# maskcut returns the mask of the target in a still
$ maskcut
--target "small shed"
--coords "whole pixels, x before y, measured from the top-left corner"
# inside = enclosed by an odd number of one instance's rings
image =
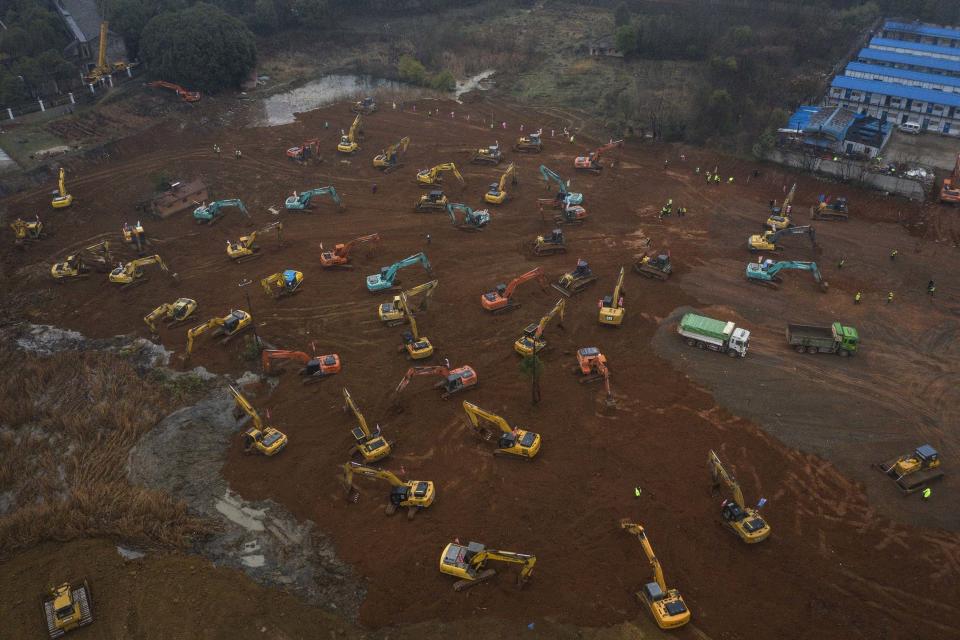
[[[169,190],[154,198],[151,204],[151,210],[154,215],[160,218],[167,218],[187,210],[191,210],[208,200],[209,196],[206,185],[202,181],[197,180],[189,182],[175,182]]]
[[[607,36],[594,41],[589,46],[589,55],[595,57],[617,57],[621,58],[625,56],[616,46],[614,36]]]

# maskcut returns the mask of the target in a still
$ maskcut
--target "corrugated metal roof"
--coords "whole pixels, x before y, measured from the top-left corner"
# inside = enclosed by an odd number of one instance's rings
[[[944,105],[960,107],[960,95],[881,81],[867,80],[845,76],[836,76],[830,86],[840,88],[910,99]]]
[[[950,59],[955,60],[960,60],[960,49],[926,44],[901,40],[874,37],[870,41],[870,46],[875,48],[888,47],[916,51],[917,55],[930,54],[935,54],[941,56],[946,56]]]
[[[899,31],[935,37],[955,39],[960,40],[960,29],[945,27],[939,27],[932,25],[917,22],[913,23],[907,23],[892,21],[887,21],[884,25],[883,30]]]
[[[914,66],[941,70],[954,74],[960,75],[960,61],[955,62],[950,60],[930,58],[919,55],[904,54],[871,48],[863,48],[858,54],[858,59]]]
[[[856,72],[874,74],[888,77],[960,88],[960,78],[947,75],[918,72],[879,65],[855,62],[851,62],[846,65],[845,71],[848,75],[851,71]]]
[[[62,13],[68,13],[81,33],[75,35],[80,41],[92,41],[98,38],[101,19],[94,0],[57,0],[58,8],[62,8]]]

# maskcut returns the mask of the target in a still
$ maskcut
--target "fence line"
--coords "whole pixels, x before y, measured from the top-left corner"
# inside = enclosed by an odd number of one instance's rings
[[[142,67],[135,67],[123,72],[117,72],[103,77],[97,84],[84,84],[81,88],[50,97],[40,97],[32,101],[13,106],[0,106],[0,122],[7,122],[34,113],[44,112],[50,109],[67,105],[88,104],[94,102],[115,87],[129,82],[144,74]]]

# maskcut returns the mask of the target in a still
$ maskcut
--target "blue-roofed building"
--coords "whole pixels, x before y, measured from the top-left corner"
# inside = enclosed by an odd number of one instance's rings
[[[868,64],[872,64],[925,73],[948,75],[955,77],[960,77],[960,62],[941,59],[928,58],[921,55],[901,54],[888,51],[869,48],[863,48],[856,56],[857,61]]]
[[[960,77],[956,77],[937,74],[933,74],[857,62],[852,62],[845,65],[844,76],[871,80],[875,80],[953,93],[960,93]]]
[[[876,157],[888,140],[893,128],[891,122],[882,122],[876,118],[839,106],[824,107],[818,106],[802,106],[791,116],[787,127],[779,130],[782,142],[798,142],[807,147],[811,147],[821,152],[853,156]]]
[[[920,55],[931,58],[960,61],[960,48],[939,46],[919,43],[910,41],[898,40],[875,37],[870,40],[869,44],[870,48],[913,55]]]
[[[907,23],[887,20],[880,31],[883,38],[901,40],[946,47],[960,47],[960,29],[953,27],[944,27],[916,22]]]
[[[918,122],[923,130],[933,131],[956,136],[960,135],[960,94],[890,82],[839,75],[832,80],[826,99],[828,104],[842,106],[865,115],[871,115],[883,122],[890,121],[899,124]]]

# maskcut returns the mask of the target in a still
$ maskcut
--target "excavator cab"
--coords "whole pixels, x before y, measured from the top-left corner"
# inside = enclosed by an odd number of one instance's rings
[[[728,500],[723,506],[721,512],[721,516],[724,521],[734,525],[738,529],[742,529],[747,535],[746,539],[751,538],[764,531],[768,528],[767,523],[755,512],[751,513],[743,509],[733,500]]]
[[[406,485],[393,487],[390,494],[390,503],[396,507],[400,507],[411,501],[420,502],[428,500],[432,501],[431,497],[434,492],[434,488],[432,483],[428,481],[418,481],[410,485]]]
[[[224,334],[229,335],[235,333],[249,316],[245,312],[238,310],[232,310],[225,320],[223,326],[223,330]]]
[[[644,585],[641,591],[637,593],[638,598],[644,601],[653,612],[659,625],[663,628],[670,628],[677,625],[664,626],[663,621],[679,619],[684,619],[683,625],[689,618],[689,612],[683,600],[672,596],[662,590],[657,582],[653,581]]]

